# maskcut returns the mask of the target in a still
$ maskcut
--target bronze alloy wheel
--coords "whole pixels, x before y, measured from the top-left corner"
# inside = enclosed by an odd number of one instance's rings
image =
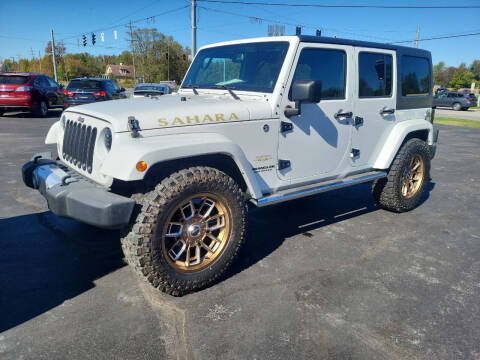
[[[170,266],[178,272],[191,273],[203,270],[216,260],[221,254],[230,237],[230,227],[231,221],[229,213],[224,203],[218,196],[208,193],[201,193],[188,198],[170,212],[161,235],[161,242],[163,254]]]
[[[408,164],[403,170],[402,174],[401,187],[401,192],[404,197],[408,199],[412,198],[418,191],[421,187],[424,180],[425,174],[424,168],[425,169],[423,157],[417,154],[411,160]]]

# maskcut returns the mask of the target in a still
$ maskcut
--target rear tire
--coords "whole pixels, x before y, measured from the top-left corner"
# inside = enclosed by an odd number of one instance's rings
[[[387,177],[378,180],[374,182],[372,190],[373,196],[377,203],[383,208],[390,211],[399,212],[403,212],[411,210],[417,205],[430,178],[430,153],[427,144],[423,141],[417,138],[413,138],[404,143],[395,158],[388,172]]]
[[[454,103],[452,106],[452,109],[456,111],[460,111],[462,108],[461,104],[457,102],[458,103]]]
[[[4,111],[2,110],[0,110],[0,116],[3,116],[4,115]]]
[[[121,242],[126,259],[139,275],[156,288],[171,295],[178,296],[206,287],[218,280],[231,264],[244,241],[247,209],[241,190],[232,178],[217,169],[206,167],[194,167],[173,173],[158,184],[155,189],[143,195],[137,202],[137,214],[134,218],[130,228],[123,235]]]
[[[46,101],[42,100],[35,109],[34,111],[34,115],[38,117],[46,117],[48,113],[48,105]]]

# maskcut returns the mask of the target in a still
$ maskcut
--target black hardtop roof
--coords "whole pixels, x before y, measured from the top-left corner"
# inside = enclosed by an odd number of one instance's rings
[[[353,46],[360,47],[367,47],[379,49],[384,49],[391,50],[403,53],[407,55],[431,58],[431,53],[427,50],[390,44],[347,39],[327,37],[320,36],[304,35],[299,35],[300,42],[319,43],[336,44]]]

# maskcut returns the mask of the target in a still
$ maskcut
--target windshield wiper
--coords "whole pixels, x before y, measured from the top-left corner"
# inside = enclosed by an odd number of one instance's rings
[[[236,88],[234,87],[228,87],[224,85],[214,85],[209,87],[209,88],[218,89],[223,89],[228,91],[232,97],[236,100],[240,100],[240,98],[231,90]]]
[[[199,95],[198,91],[196,89],[200,87],[197,85],[186,85],[182,87],[187,88],[191,88],[193,92],[195,95]]]

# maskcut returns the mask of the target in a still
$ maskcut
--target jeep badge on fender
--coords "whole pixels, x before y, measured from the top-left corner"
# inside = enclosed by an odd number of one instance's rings
[[[373,182],[373,196],[381,207],[396,212],[409,211],[417,205],[429,180],[430,163],[435,154],[438,131],[432,124],[432,72],[431,55],[428,51],[400,46],[324,37],[298,35],[241,40],[205,46],[196,55],[177,93],[157,97],[135,98],[83,105],[67,109],[47,133],[46,144],[57,144],[58,159],[44,153],[35,155],[22,169],[25,184],[41,191],[53,213],[104,228],[120,228],[122,246],[127,260],[137,272],[156,288],[177,296],[209,286],[223,274],[237,255],[245,237],[248,207],[261,207],[365,182]]]

